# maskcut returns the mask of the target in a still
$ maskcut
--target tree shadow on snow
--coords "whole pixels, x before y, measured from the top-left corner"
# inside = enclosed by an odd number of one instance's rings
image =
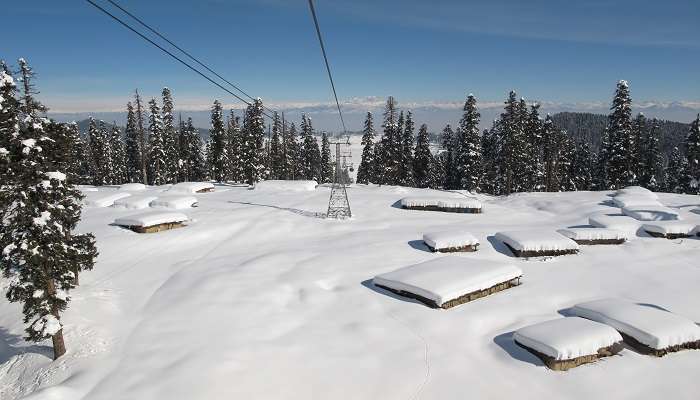
[[[412,240],[408,242],[409,246],[414,249],[427,252],[432,253],[432,252],[429,248],[424,242],[423,240]]]
[[[234,204],[239,204],[244,205],[264,207],[276,209],[289,212],[306,217],[325,219],[326,215],[325,213],[308,211],[295,208],[282,207],[273,205],[253,203],[251,202],[241,202],[229,201],[229,203]]]
[[[4,328],[0,326],[0,365],[2,365],[13,357],[20,354],[32,353],[42,355],[51,359],[53,355],[53,351],[50,346],[38,345],[34,344],[28,345],[21,336],[16,335],[9,332]]]
[[[494,235],[492,235],[487,237],[487,240],[492,246],[496,251],[509,257],[515,257],[515,256],[509,248],[503,243],[496,239]]]
[[[426,305],[417,300],[405,297],[400,296],[390,291],[381,288],[374,285],[371,278],[366,280],[361,282],[361,285],[379,294],[394,298],[394,299],[409,303],[413,303],[418,304],[422,306]]]
[[[538,357],[516,344],[513,338],[513,331],[505,333],[496,336],[493,340],[493,342],[500,347],[513,358],[519,361],[531,364],[537,366],[544,366],[544,364]]]
[[[602,205],[616,208],[620,208],[619,207],[615,205],[615,203],[611,200],[604,200],[599,203],[598,204],[598,205]]]

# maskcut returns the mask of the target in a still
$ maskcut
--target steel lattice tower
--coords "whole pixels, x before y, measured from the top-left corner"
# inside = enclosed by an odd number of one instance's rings
[[[343,219],[352,217],[351,211],[347,194],[346,186],[347,164],[345,160],[349,155],[349,150],[341,154],[341,146],[349,146],[349,142],[343,143],[339,142],[335,142],[336,149],[334,181],[331,190],[326,218]],[[341,159],[343,160],[341,164]]]

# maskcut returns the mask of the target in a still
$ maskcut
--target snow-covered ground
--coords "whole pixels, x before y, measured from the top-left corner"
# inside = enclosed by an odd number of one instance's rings
[[[683,351],[655,359],[626,348],[618,355],[564,372],[549,371],[538,358],[513,343],[512,331],[540,322],[561,318],[577,303],[610,297],[657,306],[700,323],[700,238],[670,240],[652,238],[641,232],[620,246],[581,246],[579,254],[552,258],[518,259],[493,237],[496,232],[529,229],[558,229],[588,224],[588,214],[604,211],[619,215],[606,192],[516,194],[508,197],[477,196],[484,206],[482,215],[403,210],[397,201],[406,196],[442,195],[429,190],[355,185],[348,190],[354,219],[335,222],[319,218],[326,209],[330,188],[321,186],[312,191],[247,190],[241,187],[216,186],[216,192],[195,194],[199,207],[180,210],[190,218],[185,228],[149,234],[138,234],[111,224],[116,218],[133,214],[134,210],[112,207],[86,207],[78,230],[95,232],[100,255],[94,271],[84,273],[63,318],[68,354],[52,363],[49,343],[24,343],[20,307],[0,298],[0,399],[11,400],[30,394],[39,399],[389,399],[542,398],[697,399],[700,392],[700,351]],[[421,240],[423,232],[467,229],[482,243],[477,252],[452,256],[511,263],[523,271],[522,285],[446,310],[432,309],[371,286],[373,276],[445,255],[430,253]],[[699,197],[659,193],[659,202],[680,212],[683,222],[700,222]],[[162,189],[147,188],[138,194],[159,196]],[[100,188],[98,193],[111,194],[116,188]],[[0,290],[8,284],[0,279]]]

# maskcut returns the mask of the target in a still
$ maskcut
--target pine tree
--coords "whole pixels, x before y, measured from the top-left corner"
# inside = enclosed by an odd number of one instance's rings
[[[572,191],[577,190],[575,182],[575,177],[572,173],[575,159],[575,146],[572,140],[568,137],[564,131],[558,130],[557,133],[557,152],[556,165],[557,191]]]
[[[162,107],[163,135],[165,156],[164,175],[166,183],[177,183],[178,159],[178,152],[177,135],[174,122],[173,110],[174,108],[171,91],[166,86],[162,90],[162,99],[163,105]]]
[[[319,183],[326,183],[333,182],[334,165],[332,161],[331,155],[331,151],[328,137],[325,131],[322,134],[321,146],[320,165],[320,178]]]
[[[32,82],[35,75],[33,70],[26,61],[25,59],[19,57],[18,62],[20,69],[20,81],[23,87],[21,109],[24,114],[29,115],[37,115],[46,112],[47,108],[38,101],[33,95],[40,93],[34,89],[35,88]]]
[[[245,181],[242,164],[243,148],[243,134],[240,125],[239,117],[237,117],[231,109],[228,121],[226,134],[225,147],[226,159],[228,163],[226,175],[227,179],[234,182],[241,182]]]
[[[416,187],[423,188],[434,187],[435,183],[433,171],[434,161],[433,156],[430,150],[430,146],[429,137],[426,124],[422,124],[419,129],[418,135],[416,139],[416,144],[413,156],[413,161],[412,165],[413,169],[413,177]]]
[[[127,106],[127,118],[125,130],[125,142],[126,164],[126,170],[129,183],[130,182],[139,182],[142,178],[140,165],[141,159],[139,144],[139,135],[137,127],[136,117],[132,103],[128,101]]]
[[[460,188],[461,181],[456,162],[456,154],[455,149],[457,140],[456,139],[457,135],[462,134],[459,132],[455,133],[452,129],[450,123],[442,130],[441,138],[443,151],[441,154],[441,163],[445,171],[444,180],[442,183],[444,189],[452,190]]]
[[[554,124],[552,117],[548,114],[543,124],[542,131],[542,139],[544,175],[544,190],[550,192],[557,190],[556,165],[557,156],[558,156],[557,130]]]
[[[284,179],[285,174],[284,155],[283,153],[284,149],[282,133],[282,123],[278,113],[275,112],[273,117],[272,130],[272,136],[270,140],[270,179]]]
[[[640,167],[638,175],[639,176],[638,183],[643,186],[653,191],[657,191],[663,188],[662,165],[662,158],[660,150],[660,141],[659,122],[655,117],[648,125],[648,129],[646,129],[640,137],[639,155]]]
[[[89,117],[88,136],[92,170],[92,184],[97,185],[104,185],[110,183],[110,160],[108,139],[103,121],[96,122],[92,117]]]
[[[498,167],[499,155],[500,120],[495,120],[489,130],[484,130],[481,139],[481,145],[482,155],[480,187],[483,192],[494,194],[501,194],[503,185],[502,178]]]
[[[135,122],[136,134],[138,141],[138,150],[141,160],[140,166],[141,170],[141,182],[145,184],[149,183],[148,176],[148,167],[149,163],[148,156],[149,153],[148,144],[149,139],[144,125],[143,108],[141,98],[137,89],[135,92]]]
[[[267,178],[268,172],[265,167],[264,158],[264,139],[265,129],[263,117],[263,107],[261,99],[257,98],[251,105],[247,107],[243,130],[245,140],[243,144],[244,148],[243,168],[246,181],[249,185],[253,185],[259,181]]]
[[[521,181],[524,171],[523,150],[525,146],[524,128],[523,117],[526,110],[522,110],[524,102],[516,100],[516,93],[511,91],[508,98],[505,103],[505,112],[501,114],[501,122],[499,126],[499,156],[498,165],[504,180],[503,194],[509,194],[519,190],[525,187],[526,182]]]
[[[686,182],[684,189],[687,194],[700,194],[700,113],[696,118],[691,124],[685,143],[687,162],[684,181]]]
[[[127,177],[126,154],[121,132],[115,121],[112,127],[112,131],[109,139],[110,145],[109,144],[111,160],[111,180],[113,184],[122,184],[128,182]]]
[[[155,99],[151,99],[149,102],[150,115],[149,113],[149,125],[148,129],[150,141],[149,144],[149,176],[151,180],[150,184],[155,185],[162,185],[167,183],[167,161],[165,137],[162,119],[159,108]]]
[[[377,168],[383,169],[379,175],[381,179],[380,183],[385,184],[395,185],[399,183],[399,176],[402,148],[401,133],[399,130],[399,124],[397,118],[397,111],[395,99],[391,95],[387,101],[384,113],[384,121],[382,126],[384,130],[384,134],[381,140],[381,160],[376,164]]]
[[[634,183],[635,179],[634,171],[635,161],[634,137],[633,136],[631,120],[631,102],[628,83],[623,80],[618,82],[615,96],[611,108],[612,112],[609,116],[608,133],[609,146],[608,151],[607,169],[609,184],[609,189],[618,189]]]
[[[20,116],[20,103],[17,99],[17,89],[14,77],[4,61],[0,61],[0,175],[3,183],[14,173],[13,169],[14,165],[10,152],[13,143],[12,138],[18,135]],[[4,183],[0,185],[0,221],[5,221],[4,215],[7,210],[9,201],[1,197],[7,193],[1,189]],[[4,244],[0,241],[0,248],[4,248]]]
[[[584,142],[576,143],[573,160],[571,167],[571,176],[574,184],[575,190],[591,190],[593,186],[593,178],[591,172],[593,165],[593,158],[588,144]]]
[[[403,126],[402,143],[401,161],[399,165],[400,169],[399,174],[399,183],[404,186],[414,186],[415,184],[413,174],[413,155],[415,126],[413,121],[412,112],[407,111]]]
[[[475,97],[470,93],[465,102],[463,109],[463,115],[459,125],[459,132],[458,143],[456,147],[457,154],[455,161],[460,183],[459,188],[475,192],[479,190],[479,183],[481,176],[481,138],[479,132],[480,114],[477,109]]]
[[[287,155],[289,174],[288,179],[296,180],[303,179],[304,173],[304,164],[302,158],[303,150],[302,152],[303,137],[301,143],[296,140],[298,135],[295,123],[292,122],[287,132],[288,138],[288,157]]]
[[[526,169],[526,184],[525,189],[529,191],[541,191],[544,187],[544,166],[542,160],[542,135],[543,123],[539,114],[539,104],[533,104],[530,109],[525,125],[525,132],[526,152],[524,156],[524,165]]]
[[[668,163],[664,171],[664,177],[665,191],[672,193],[682,193],[684,189],[684,174],[687,168],[687,164],[686,160],[681,153],[677,146],[673,150],[669,158]]]
[[[364,124],[363,134],[361,142],[363,149],[361,158],[361,162],[358,168],[357,183],[367,184],[374,181],[373,170],[374,172],[374,149],[375,133],[373,125],[373,117],[371,112],[367,112],[366,118]]]
[[[314,179],[315,175],[316,175],[314,157],[315,149],[317,145],[313,136],[313,129],[311,119],[304,114],[302,115],[301,130],[302,146],[300,158],[302,166],[302,173],[303,179],[309,180]]]
[[[226,149],[226,142],[225,125],[221,103],[215,99],[211,111],[211,118],[210,141],[209,149],[210,155],[210,166],[213,179],[218,182],[223,182],[226,178],[229,161],[227,160]]]
[[[206,179],[206,164],[203,157],[201,140],[191,118],[188,118],[187,123],[181,123],[180,144],[181,147],[180,154],[181,165],[180,170],[180,181],[200,181]]]
[[[632,152],[634,153],[634,157],[631,168],[634,174],[634,184],[639,184],[643,170],[644,159],[646,150],[645,146],[649,127],[648,126],[648,121],[643,113],[638,113],[636,117],[632,121],[632,137],[631,141],[632,145]]]

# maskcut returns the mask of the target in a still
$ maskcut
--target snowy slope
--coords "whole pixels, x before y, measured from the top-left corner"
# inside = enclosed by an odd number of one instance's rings
[[[555,229],[587,225],[589,214],[607,210],[620,213],[608,205],[611,192],[549,193],[518,194],[506,197],[476,196],[484,205],[484,214],[427,213],[402,210],[395,203],[403,197],[425,195],[431,191],[407,188],[355,185],[348,190],[354,217],[348,221],[329,221],[318,218],[325,211],[330,188],[320,187],[310,192],[260,191],[226,187],[196,195],[200,207],[181,210],[191,220],[185,228],[143,235],[110,225],[115,218],[133,214],[133,210],[87,207],[78,230],[95,232],[100,255],[94,271],[85,273],[64,318],[68,354],[52,363],[47,344],[23,343],[20,306],[0,300],[0,398],[10,400],[32,393],[39,399],[373,399],[605,398],[628,399],[696,399],[700,389],[697,377],[700,351],[685,351],[658,358],[644,356],[625,348],[613,362],[604,361],[558,374],[547,370],[539,359],[513,343],[512,332],[521,327],[556,318],[578,303],[607,296],[656,305],[700,322],[700,239],[672,240],[633,236],[621,246],[583,246],[578,255],[551,259],[516,259],[493,235],[500,230]],[[525,272],[521,286],[447,310],[434,310],[374,288],[370,279],[379,274],[438,257],[421,245],[422,232],[467,229],[481,241],[480,251],[455,256],[512,263]],[[700,204],[698,197],[659,193],[661,204],[681,211],[684,222],[700,221],[700,214],[688,212]],[[140,193],[159,195],[163,188],[148,188]]]

